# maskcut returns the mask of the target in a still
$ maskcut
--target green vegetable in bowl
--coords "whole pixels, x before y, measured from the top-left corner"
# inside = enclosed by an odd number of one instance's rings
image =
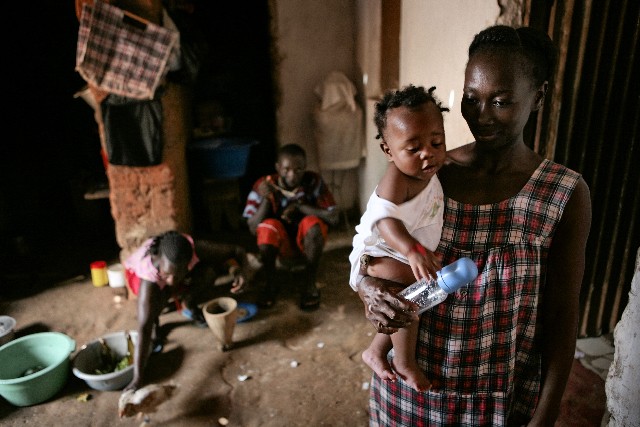
[[[98,375],[102,375],[122,370],[126,368],[130,365],[128,358],[125,355],[118,363],[114,365],[103,366],[103,367],[95,370],[95,374]]]
[[[129,359],[126,355],[125,357],[120,360],[120,361],[116,366],[115,371],[118,371],[127,368],[130,364]]]
[[[122,358],[118,361],[117,356],[107,344],[103,338],[99,339],[100,346],[100,355],[101,363],[100,367],[95,370],[95,375],[102,375],[123,370],[133,362],[129,352]]]

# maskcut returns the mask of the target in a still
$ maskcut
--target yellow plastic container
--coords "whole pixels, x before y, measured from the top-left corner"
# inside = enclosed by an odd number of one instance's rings
[[[108,278],[107,263],[104,261],[96,261],[90,264],[92,282],[95,287],[101,287],[106,285],[109,283]]]

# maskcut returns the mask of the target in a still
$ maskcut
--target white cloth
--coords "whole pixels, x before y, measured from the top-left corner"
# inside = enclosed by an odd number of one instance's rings
[[[315,88],[315,93],[319,98],[319,102],[314,111],[315,137],[317,145],[320,170],[344,170],[358,167],[361,158],[364,154],[364,127],[362,110],[355,102],[356,87],[342,72],[331,72],[324,81]]]
[[[407,264],[407,258],[389,246],[379,234],[376,223],[383,218],[395,218],[401,220],[409,233],[426,248],[432,251],[436,249],[440,240],[443,224],[444,202],[443,190],[437,176],[434,176],[426,187],[417,195],[407,202],[397,205],[377,196],[376,188],[370,197],[366,210],[355,229],[356,233],[352,243],[353,249],[349,256],[351,267],[349,284],[355,291],[360,265],[360,257],[365,254],[375,257],[391,257]]]

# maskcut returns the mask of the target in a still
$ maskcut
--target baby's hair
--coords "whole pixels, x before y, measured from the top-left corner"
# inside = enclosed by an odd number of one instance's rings
[[[523,63],[522,70],[529,73],[535,86],[539,86],[550,79],[554,71],[557,58],[557,48],[546,33],[530,27],[515,28],[502,25],[496,25],[485,29],[476,35],[469,47],[469,58],[479,52],[493,51],[503,49],[507,51],[519,54],[532,65],[529,72]]]
[[[449,111],[434,94],[435,86],[431,87],[427,90],[421,86],[417,87],[411,84],[399,90],[387,91],[381,100],[375,104],[374,122],[378,131],[377,139],[383,138],[383,131],[387,125],[387,114],[389,110],[400,107],[406,107],[412,110],[428,102],[433,102],[441,112]]]
[[[187,263],[193,258],[193,248],[189,240],[182,234],[176,231],[168,231],[153,238],[152,242],[147,252],[150,255],[164,255],[170,261],[175,264],[183,263]]]
[[[296,144],[288,144],[281,147],[278,152],[278,160],[284,156],[293,157],[301,157],[306,160],[306,153],[304,149],[300,146]]]

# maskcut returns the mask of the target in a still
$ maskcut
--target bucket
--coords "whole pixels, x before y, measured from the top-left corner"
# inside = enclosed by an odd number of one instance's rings
[[[122,264],[117,263],[110,265],[107,269],[108,281],[110,287],[115,288],[125,287],[126,281],[124,268]]]
[[[107,285],[109,282],[107,272],[107,265],[105,261],[95,261],[90,264],[92,282],[95,287],[101,287]]]
[[[219,347],[222,351],[228,350],[232,347],[233,341],[232,337],[239,313],[237,309],[237,301],[229,297],[220,297],[207,302],[202,309],[204,317],[207,323],[218,343]]]

